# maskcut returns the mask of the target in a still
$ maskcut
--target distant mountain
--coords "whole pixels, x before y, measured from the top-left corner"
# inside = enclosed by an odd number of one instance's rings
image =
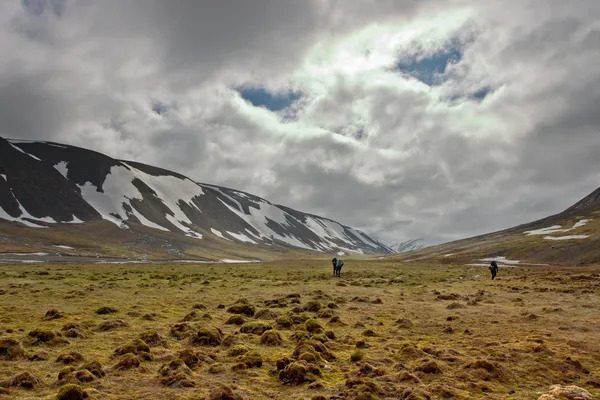
[[[422,249],[409,254],[396,256],[401,258],[413,260],[429,260],[433,259],[447,263],[458,262],[487,262],[495,258],[504,263],[534,263],[576,264],[580,265],[600,263],[600,188],[560,213],[535,221],[497,232],[451,242]]]
[[[423,239],[412,239],[403,242],[397,243],[393,245],[389,246],[395,253],[402,253],[411,251],[418,250],[424,247]]]
[[[182,242],[185,250],[218,248],[220,252],[226,252],[229,245],[240,245],[259,248],[263,251],[293,249],[335,254],[339,252],[354,253],[390,253],[391,249],[360,231],[323,217],[305,213],[272,203],[255,195],[228,188],[196,182],[178,173],[132,161],[118,160],[91,150],[49,142],[0,139],[0,221],[6,224],[10,222],[41,230],[60,228],[64,231],[81,224],[106,228],[106,221],[122,231],[129,230],[154,237],[168,236],[169,240]],[[87,228],[85,235],[95,235],[94,229]]]

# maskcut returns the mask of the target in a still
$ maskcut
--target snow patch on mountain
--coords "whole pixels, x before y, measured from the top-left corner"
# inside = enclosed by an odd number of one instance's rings
[[[259,201],[257,205],[258,209],[250,207],[249,214],[244,213],[241,204],[230,196],[226,194],[219,188],[215,189],[236,204],[239,208],[235,208],[223,200],[219,199],[227,208],[245,221],[259,232],[260,236],[250,233],[258,239],[265,238],[277,239],[293,246],[312,250],[316,250],[292,235],[283,235],[273,230],[267,225],[270,220],[284,227],[290,228],[292,227],[287,218],[292,218],[289,214],[275,206],[265,201]],[[248,237],[242,234],[248,240],[253,240]]]
[[[9,142],[10,145],[15,149],[22,153],[27,155],[32,158],[38,161],[42,161],[39,158],[26,152],[17,146],[16,146]]]
[[[228,231],[226,231],[227,234],[231,236],[240,241],[249,243],[254,244],[259,244],[247,236],[242,233],[236,233]]]
[[[580,239],[584,239],[589,237],[589,235],[570,235],[566,236],[557,236],[559,237],[551,236],[545,236],[544,239],[549,240],[563,240]]]
[[[137,217],[141,224],[153,228],[165,231],[170,230],[147,219],[137,212],[131,203],[133,199],[143,200],[143,195],[133,183],[137,179],[143,182],[156,193],[157,198],[171,211],[164,216],[168,221],[180,230],[196,238],[202,238],[201,234],[191,229],[192,223],[181,209],[178,203],[182,202],[202,212],[193,202],[194,198],[204,194],[202,188],[190,180],[183,180],[177,177],[166,175],[156,176],[148,174],[123,162],[123,166],[113,166],[102,185],[103,193],[98,191],[99,188],[88,182],[80,186],[83,199],[99,212],[103,218],[120,226],[125,219],[131,214]],[[55,166],[65,176],[66,166],[60,163]]]
[[[217,230],[213,228],[211,228],[211,232],[215,235],[225,240],[230,241],[232,240],[227,238],[226,238],[221,231]]]
[[[66,178],[67,178],[68,172],[68,166],[67,162],[63,161],[62,161],[53,166],[55,167],[54,168]]]
[[[139,220],[142,225],[164,231],[168,231],[170,230],[160,225],[149,220],[145,217],[132,206],[132,208],[131,206],[133,216],[134,216]]]
[[[536,235],[548,235],[548,234],[569,232],[587,224],[591,219],[582,219],[574,224],[573,227],[567,229],[563,229],[561,225],[555,225],[548,227],[536,230],[526,231],[524,233],[529,236]]]

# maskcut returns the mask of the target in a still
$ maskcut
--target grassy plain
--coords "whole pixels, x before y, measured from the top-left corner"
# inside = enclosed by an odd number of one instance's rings
[[[391,260],[347,260],[340,279],[332,278],[328,260],[291,260],[250,264],[0,265],[0,398],[56,398],[62,389],[64,399],[230,399],[536,399],[553,384],[575,384],[600,397],[600,267],[561,267],[537,266],[500,269],[498,279],[491,281],[487,268],[466,265],[405,263]]]

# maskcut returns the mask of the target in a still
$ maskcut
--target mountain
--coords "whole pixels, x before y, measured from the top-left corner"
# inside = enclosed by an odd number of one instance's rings
[[[562,212],[542,219],[497,232],[460,240],[405,253],[394,257],[406,260],[419,261],[433,261],[447,263],[465,263],[486,264],[494,258],[505,264],[534,264],[538,263],[582,265],[600,262],[600,188]]]
[[[86,246],[91,246],[90,241],[103,239],[105,253],[110,249],[121,249],[112,253],[132,252],[157,253],[157,257],[213,254],[217,256],[248,254],[252,252],[285,252],[302,250],[329,254],[354,253],[391,253],[389,248],[360,231],[323,217],[305,213],[272,203],[255,195],[224,187],[196,182],[178,173],[132,161],[118,160],[91,150],[50,142],[0,139],[0,238],[10,236],[13,244],[19,236],[32,242],[34,237],[42,241],[53,241],[56,233],[80,242],[89,236]]]
[[[406,241],[397,243],[393,245],[389,246],[394,252],[398,253],[402,253],[410,251],[418,250],[424,247],[423,240],[421,239],[411,239]]]

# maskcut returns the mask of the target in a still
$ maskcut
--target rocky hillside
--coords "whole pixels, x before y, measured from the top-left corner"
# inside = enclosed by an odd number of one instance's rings
[[[106,231],[106,222],[123,231],[129,230],[156,238],[168,236],[171,241],[185,238],[186,248],[207,249],[215,246],[221,249],[231,245],[280,250],[290,249],[329,253],[390,253],[389,248],[362,232],[329,219],[305,213],[274,204],[257,196],[232,189],[196,182],[178,173],[131,161],[117,160],[103,154],[81,148],[48,142],[7,140],[0,138],[0,225],[27,226],[29,231],[61,228],[64,232],[68,226],[87,225],[86,229],[78,227],[78,231],[90,235],[97,234],[91,226],[102,226]]]

